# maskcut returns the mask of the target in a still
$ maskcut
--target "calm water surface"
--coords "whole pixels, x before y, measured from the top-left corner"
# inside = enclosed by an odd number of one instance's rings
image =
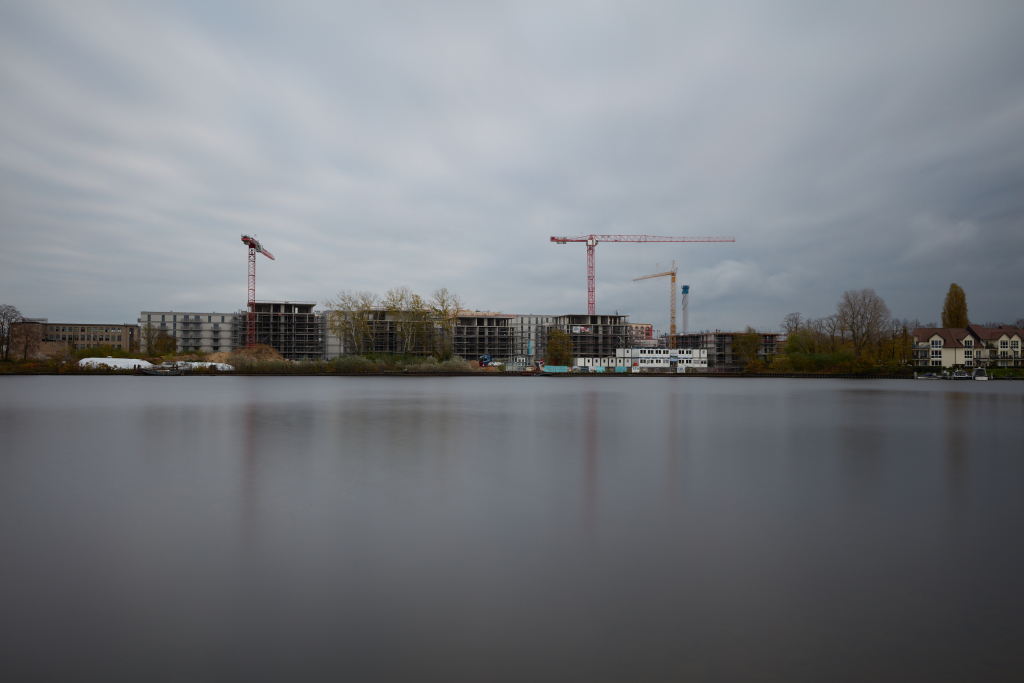
[[[5,680],[102,680],[791,681],[1024,680],[1024,382],[966,382],[616,378],[302,378],[0,377],[0,676]]]

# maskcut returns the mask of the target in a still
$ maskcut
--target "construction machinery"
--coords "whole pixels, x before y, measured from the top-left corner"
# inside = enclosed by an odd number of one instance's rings
[[[670,335],[673,340],[676,334],[676,281],[677,269],[675,261],[673,259],[671,269],[667,271],[642,276],[633,280],[636,281],[667,276],[671,278],[671,292]]]
[[[254,236],[242,235],[241,240],[248,248],[248,293],[246,346],[251,347],[255,345],[255,328],[256,324],[255,313],[255,282],[256,254],[260,253],[272,260],[276,259],[268,250],[264,248]]]
[[[572,242],[586,243],[587,247],[588,271],[588,315],[596,315],[595,288],[595,247],[600,242],[631,242],[636,243],[659,242],[735,242],[735,237],[672,237],[644,235],[596,235],[592,234],[574,237],[551,237],[549,241],[561,244]]]

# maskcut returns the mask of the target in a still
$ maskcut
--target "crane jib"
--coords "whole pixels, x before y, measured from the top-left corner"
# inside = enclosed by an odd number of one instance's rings
[[[735,237],[681,237],[642,235],[603,235],[591,234],[574,237],[560,236],[550,236],[550,241],[559,244],[586,242],[587,246],[588,274],[588,314],[593,316],[596,312],[595,289],[595,247],[600,242],[664,243],[673,242],[707,243],[714,242],[735,242]]]

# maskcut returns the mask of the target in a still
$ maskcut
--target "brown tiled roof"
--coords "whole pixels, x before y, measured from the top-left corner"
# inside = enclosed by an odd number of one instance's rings
[[[969,325],[968,329],[980,339],[988,341],[998,339],[1004,335],[1011,337],[1015,335],[1024,338],[1024,330],[1017,329],[1007,326],[1001,326],[997,328],[985,328],[974,325]]]
[[[913,330],[912,334],[918,343],[924,343],[936,335],[940,336],[943,340],[943,348],[959,348],[963,347],[962,340],[969,336],[969,328],[920,328]]]

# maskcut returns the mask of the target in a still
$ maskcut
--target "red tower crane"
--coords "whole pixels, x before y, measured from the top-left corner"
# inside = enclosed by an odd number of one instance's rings
[[[634,242],[638,243],[651,242],[735,242],[735,237],[670,237],[643,235],[591,235],[573,237],[551,237],[549,241],[564,244],[571,242],[585,242],[587,246],[588,270],[588,314],[592,315],[596,314],[595,307],[595,247],[600,241],[611,242]]]
[[[248,302],[247,325],[247,339],[246,346],[251,347],[255,345],[255,278],[256,252],[260,253],[274,261],[275,257],[258,242],[254,236],[242,235],[241,240],[248,248]]]

